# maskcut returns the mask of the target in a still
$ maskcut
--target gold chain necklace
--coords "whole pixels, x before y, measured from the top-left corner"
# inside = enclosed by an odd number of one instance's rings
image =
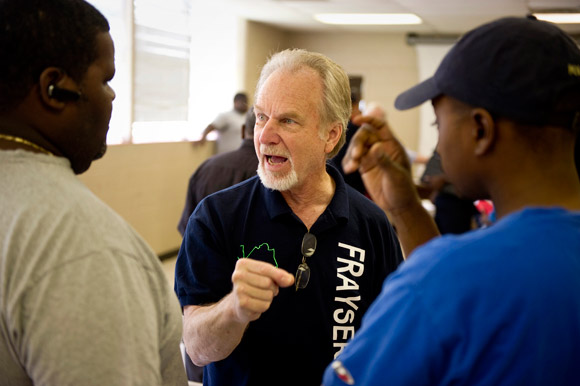
[[[53,153],[46,149],[38,145],[20,137],[13,136],[4,134],[0,134],[0,139],[3,139],[7,141],[10,141],[26,145],[45,154],[50,155],[54,155]]]

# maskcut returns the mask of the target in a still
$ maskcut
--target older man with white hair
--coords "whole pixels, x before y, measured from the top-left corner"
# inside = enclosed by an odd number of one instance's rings
[[[254,145],[259,161],[258,176],[208,197],[200,203],[189,220],[176,267],[176,291],[184,310],[184,339],[188,353],[196,365],[205,365],[204,382],[211,385],[320,385],[324,368],[343,348],[359,326],[364,312],[379,293],[384,279],[403,259],[397,238],[384,213],[373,203],[345,183],[338,170],[327,164],[327,159],[335,155],[344,143],[346,125],[351,111],[350,90],[347,75],[338,65],[322,55],[301,50],[287,50],[274,55],[263,68],[256,92]]]

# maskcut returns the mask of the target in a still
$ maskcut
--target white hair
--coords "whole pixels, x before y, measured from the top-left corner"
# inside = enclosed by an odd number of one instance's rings
[[[320,105],[321,119],[321,123],[327,125],[338,121],[342,126],[342,135],[335,147],[327,156],[327,158],[333,157],[340,149],[344,145],[346,138],[346,130],[352,107],[351,103],[349,79],[344,70],[337,64],[324,55],[300,49],[289,49],[273,54],[262,69],[261,74],[256,87],[256,101],[263,85],[271,74],[280,69],[291,71],[296,71],[306,67],[313,69],[318,73],[321,79],[323,87],[323,98]]]

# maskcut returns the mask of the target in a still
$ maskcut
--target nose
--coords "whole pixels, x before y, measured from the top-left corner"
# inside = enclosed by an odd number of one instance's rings
[[[257,125],[255,128],[255,134],[258,134],[258,138],[260,143],[265,145],[276,144],[280,142],[280,138],[278,134],[278,129],[275,123],[272,119],[269,119],[260,129]]]

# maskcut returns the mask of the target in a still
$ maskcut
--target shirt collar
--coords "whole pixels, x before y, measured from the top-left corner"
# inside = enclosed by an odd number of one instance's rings
[[[341,174],[335,167],[327,163],[326,168],[327,172],[335,182],[336,186],[333,198],[328,206],[313,226],[312,228],[320,231],[341,222],[347,222],[349,218],[349,204],[347,187]],[[266,209],[272,221],[283,217],[290,216],[294,217],[291,209],[288,205],[280,192],[268,189],[260,181],[260,186],[265,202]]]

